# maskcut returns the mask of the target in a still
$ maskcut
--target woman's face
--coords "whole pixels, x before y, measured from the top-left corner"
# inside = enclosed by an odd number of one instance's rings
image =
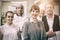
[[[31,12],[32,18],[35,18],[33,19],[37,18],[38,14],[39,14],[38,10],[34,10],[34,8]]]
[[[12,23],[13,19],[13,16],[15,16],[11,13],[7,13],[6,20],[9,24]]]

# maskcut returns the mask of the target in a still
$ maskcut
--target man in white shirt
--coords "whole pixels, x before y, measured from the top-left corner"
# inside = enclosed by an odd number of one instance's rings
[[[54,14],[53,15],[54,5],[53,3],[47,3],[45,7],[45,9],[46,17],[45,15],[42,19],[44,23],[46,31],[46,35],[48,36],[48,40],[57,40],[57,36],[56,36],[58,32],[59,30],[60,32],[59,21],[59,16]]]
[[[24,16],[24,11],[23,13],[24,10],[23,5],[18,5],[16,8],[16,14],[14,14],[14,16],[13,23],[17,25],[18,25],[19,28],[21,32],[22,32],[23,27],[22,27],[25,21],[26,23],[27,19],[28,21],[27,16]],[[22,33],[21,34],[22,37]],[[23,36],[22,39],[23,40]]]

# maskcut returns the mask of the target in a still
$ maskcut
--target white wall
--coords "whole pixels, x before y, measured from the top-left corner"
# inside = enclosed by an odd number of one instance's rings
[[[4,15],[7,10],[7,8],[9,5],[13,5],[11,3],[11,1],[16,2],[16,1],[19,2],[27,1],[27,4],[24,6],[28,6],[24,8],[26,8],[25,12],[26,11],[27,11],[26,14],[29,14],[29,12],[31,5],[33,5],[35,0],[2,0],[0,4],[1,4],[1,7],[0,8],[2,9],[0,13],[1,14],[3,14],[4,12]],[[0,23],[1,25],[1,21]],[[0,16],[0,18],[1,18],[1,17]]]
[[[59,15],[59,5],[55,5],[54,8],[54,13],[57,15]]]

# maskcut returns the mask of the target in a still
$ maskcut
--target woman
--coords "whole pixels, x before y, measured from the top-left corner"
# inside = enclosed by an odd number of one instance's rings
[[[32,5],[30,12],[31,13],[31,17],[29,21],[25,22],[26,23],[22,26],[24,27],[23,30],[23,34],[24,40],[46,40],[46,36],[44,27],[43,23],[38,21],[37,18],[37,17],[40,12],[39,7],[36,5]]]
[[[18,29],[17,26],[12,23],[14,14],[13,13],[12,11],[7,11],[5,16],[6,18],[6,22],[3,26],[2,24],[1,31],[3,35],[3,39],[1,40],[17,40],[18,39],[17,34]]]

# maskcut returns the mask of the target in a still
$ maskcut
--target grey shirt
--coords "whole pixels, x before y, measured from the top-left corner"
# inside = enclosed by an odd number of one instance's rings
[[[46,40],[47,39],[46,36],[44,26],[42,22],[36,22],[38,23],[31,22],[27,21],[29,22],[25,22],[23,26],[24,27],[23,30],[23,34],[24,40]]]

